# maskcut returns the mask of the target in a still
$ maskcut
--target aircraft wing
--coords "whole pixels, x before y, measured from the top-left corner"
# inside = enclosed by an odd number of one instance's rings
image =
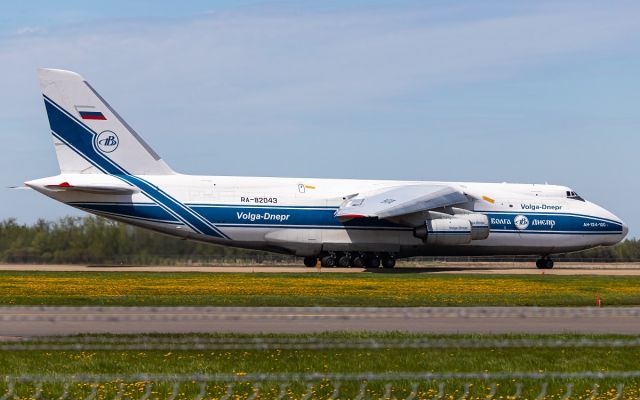
[[[338,218],[343,219],[374,217],[383,219],[397,217],[417,212],[426,211],[467,202],[468,200],[465,194],[456,187],[444,184],[417,184],[393,187],[371,192],[358,194],[344,202],[334,215]]]

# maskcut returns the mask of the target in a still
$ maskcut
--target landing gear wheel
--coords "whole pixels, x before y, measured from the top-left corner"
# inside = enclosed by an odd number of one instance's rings
[[[363,268],[365,264],[365,260],[359,255],[357,255],[353,257],[351,261],[351,266],[357,268]]]
[[[380,260],[378,257],[374,256],[369,256],[371,257],[367,257],[366,264],[367,268],[379,268],[380,266]]]
[[[337,266],[343,268],[349,267],[351,262],[351,258],[347,255],[341,255],[337,260]]]
[[[313,257],[309,256],[304,258],[304,265],[307,267],[315,267],[317,263],[317,257]]]
[[[396,262],[395,258],[391,257],[386,257],[382,259],[382,264],[383,268],[394,268],[396,263]]]
[[[539,259],[536,262],[536,267],[540,269],[552,269],[554,266],[554,261],[551,259],[547,257]]]
[[[335,267],[336,263],[336,261],[335,257],[331,255],[328,255],[321,258],[321,266],[324,267]]]

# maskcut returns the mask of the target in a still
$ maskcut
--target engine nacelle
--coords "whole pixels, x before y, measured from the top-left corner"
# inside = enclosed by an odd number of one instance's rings
[[[463,214],[455,214],[454,216],[455,218],[464,219],[469,221],[471,225],[471,240],[482,240],[488,238],[490,231],[489,224],[489,220],[487,216],[483,214],[473,213],[465,213]]]
[[[423,240],[425,244],[449,246],[450,245],[462,245],[469,244],[472,239],[471,221],[461,218],[440,218],[438,219],[432,219],[425,221],[425,224],[414,229],[414,236]]]

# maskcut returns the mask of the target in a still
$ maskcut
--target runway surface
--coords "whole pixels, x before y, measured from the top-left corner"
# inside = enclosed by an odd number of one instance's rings
[[[0,337],[61,335],[85,333],[203,333],[224,332],[247,333],[306,333],[328,331],[396,331],[432,333],[602,333],[640,334],[640,307],[612,308],[549,308],[527,307],[435,307],[413,308],[351,308],[343,307],[315,308],[295,307],[291,308],[255,307],[18,307],[0,307]]]
[[[435,266],[413,267],[404,266],[390,270],[386,269],[336,268],[308,268],[291,265],[283,266],[265,266],[261,265],[239,266],[196,266],[192,265],[164,266],[101,266],[79,265],[47,265],[25,264],[0,264],[0,271],[37,271],[60,272],[199,272],[222,273],[383,273],[388,274],[401,273],[458,274],[492,274],[541,275],[604,275],[627,276],[640,276],[640,263],[606,263],[590,264],[568,263],[557,263],[555,268],[551,270],[540,270],[530,263],[516,263],[512,262],[498,263],[484,263],[443,263]]]

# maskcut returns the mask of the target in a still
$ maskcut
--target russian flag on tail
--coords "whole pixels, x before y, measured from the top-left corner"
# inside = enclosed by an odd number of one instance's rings
[[[102,112],[96,111],[94,106],[75,106],[76,109],[80,116],[84,120],[106,120],[106,118]]]

